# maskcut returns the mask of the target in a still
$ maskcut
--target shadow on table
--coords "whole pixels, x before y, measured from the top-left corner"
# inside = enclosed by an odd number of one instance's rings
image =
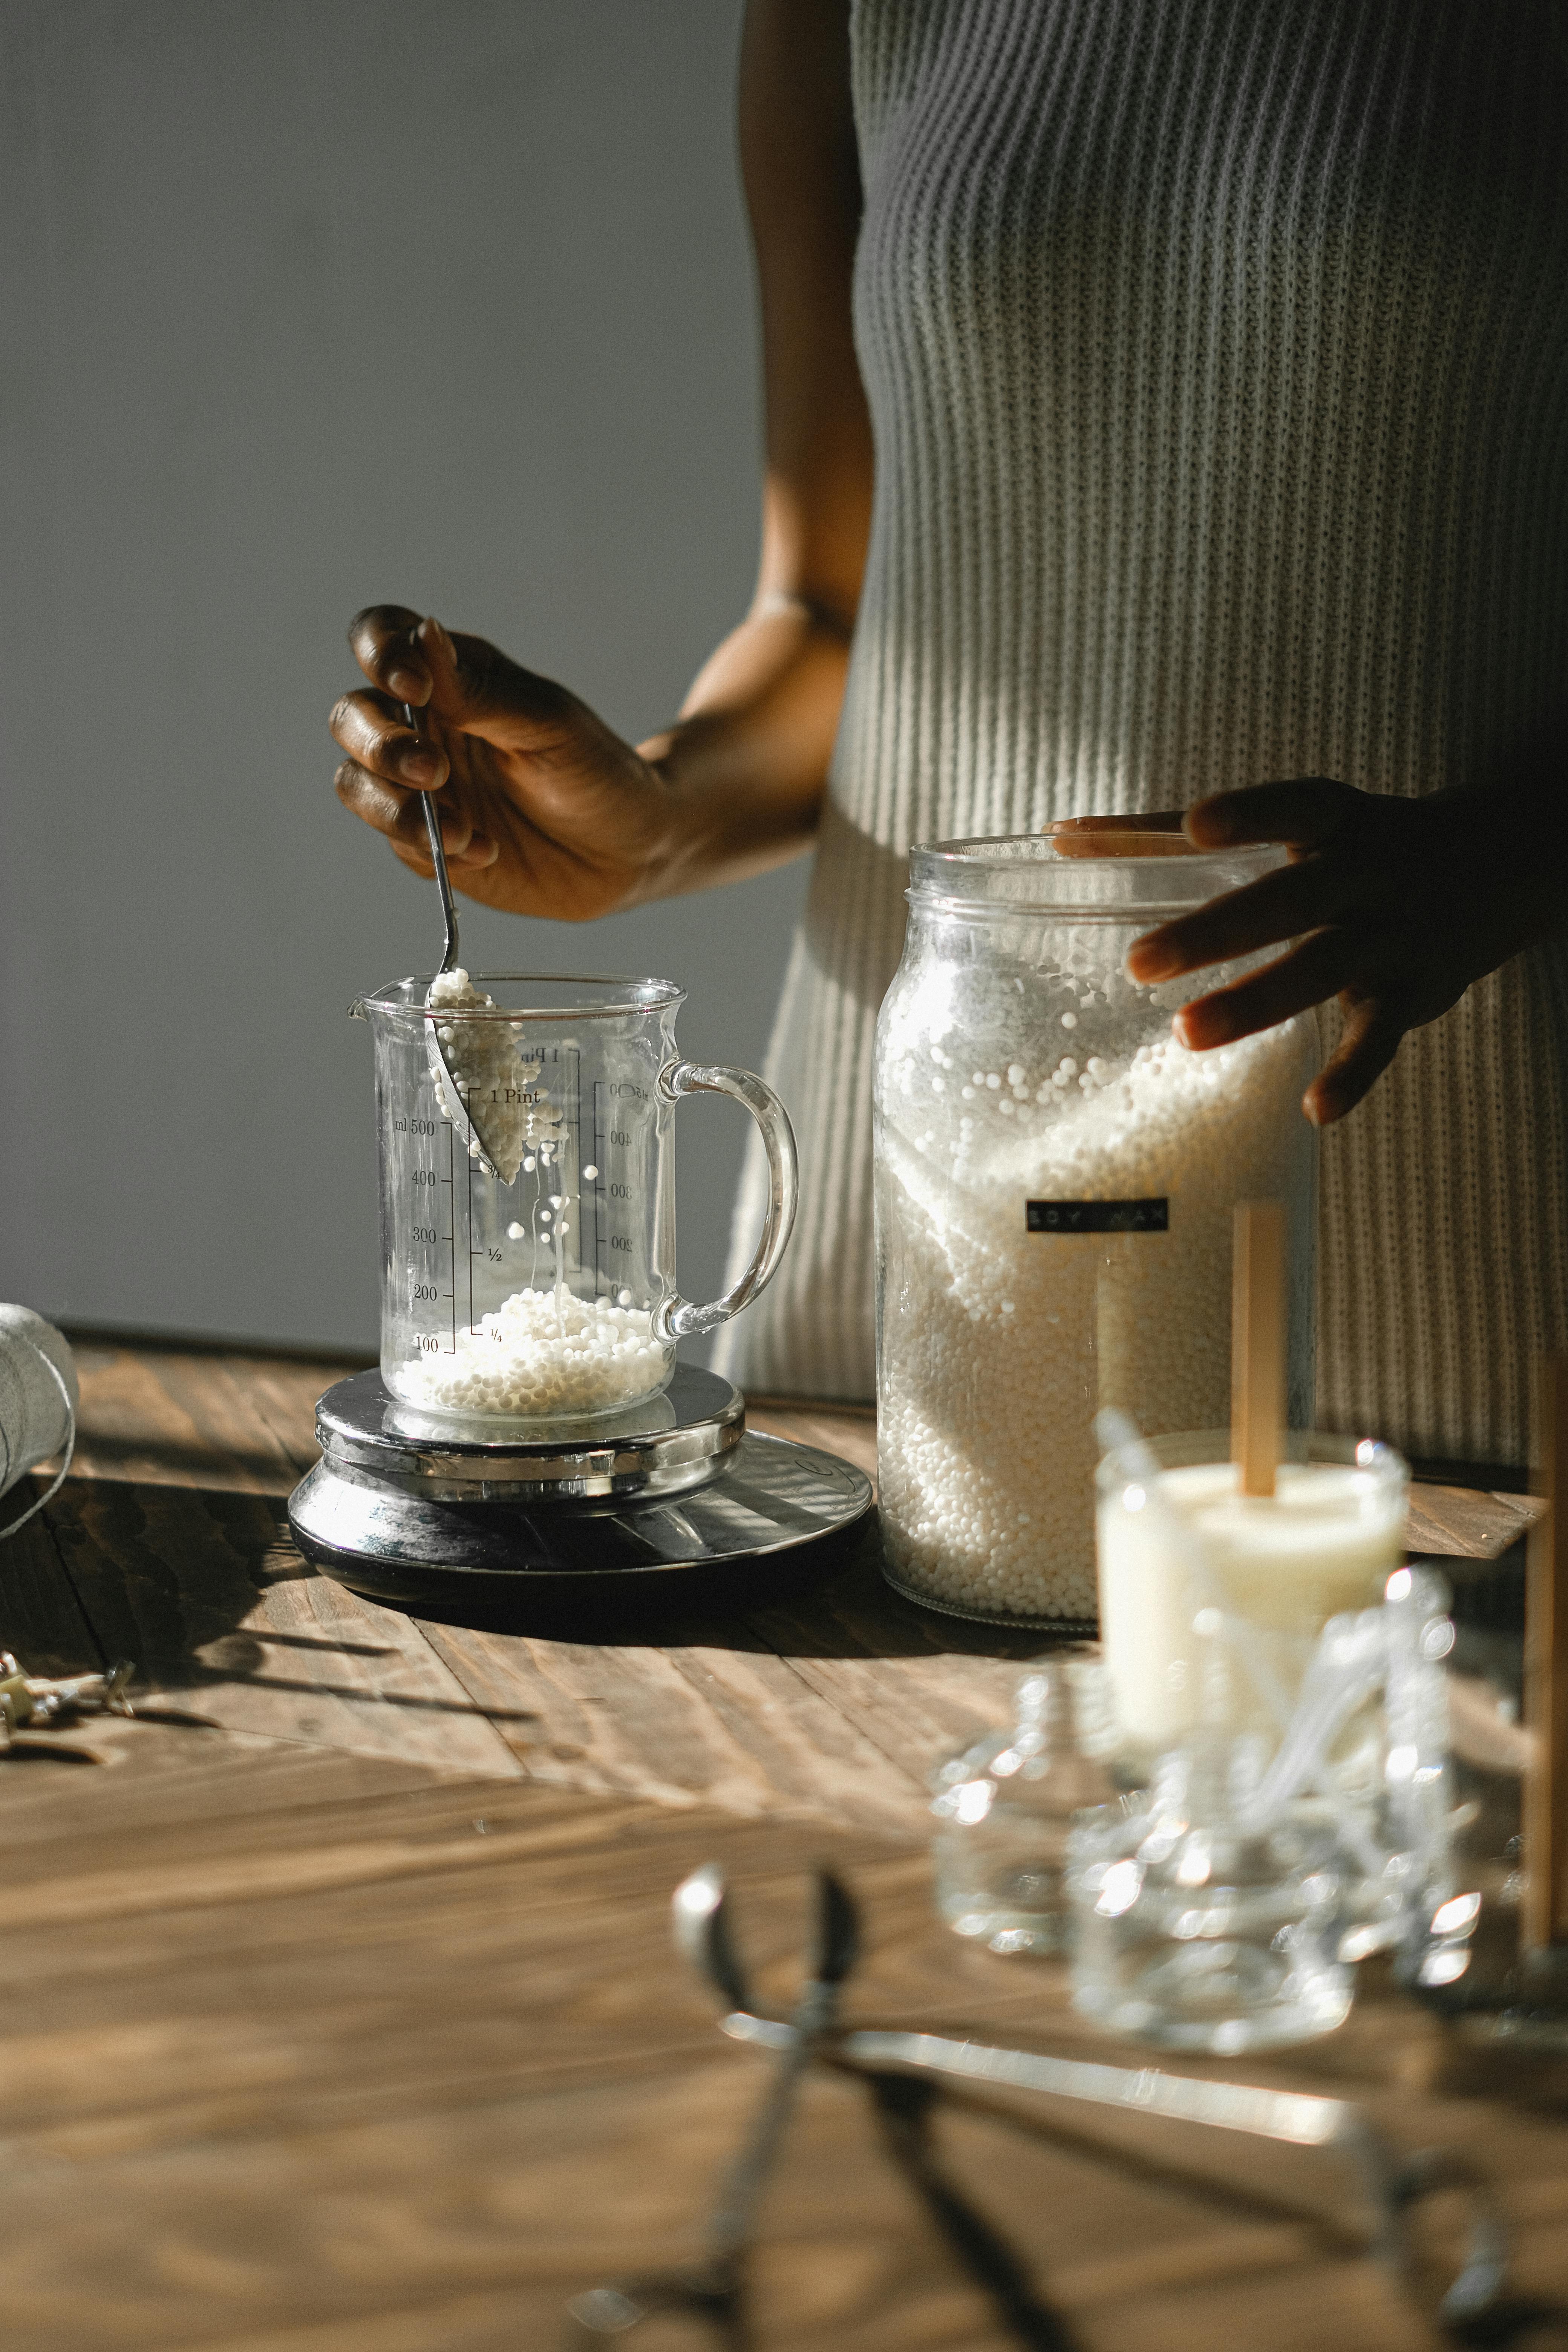
[[[322,1699],[373,1703],[426,1718],[483,1714],[504,1728],[535,1720],[527,1710],[501,1710],[397,1685],[404,1643],[390,1632],[383,1643],[363,1619],[333,1624],[331,1610],[266,1610],[267,1593],[321,1574],[295,1549],[280,1496],[139,1481],[71,1477],[42,1514],[0,1550],[0,1638],[37,1671],[73,1672],[123,1655],[136,1660],[145,1706],[205,1721],[203,1694],[243,1685],[275,1696],[281,1722]],[[560,1601],[530,1595],[475,1607],[378,1600],[410,1618],[595,1646],[710,1648],[799,1658],[915,1658],[963,1654],[1002,1662],[1038,1654],[1047,1638],[925,1612],[884,1584],[874,1520],[837,1557],[807,1549],[781,1564],[761,1558],[716,1570],[649,1576],[644,1593]]]
[[[1030,1658],[1052,1644],[1047,1633],[981,1624],[921,1608],[892,1591],[880,1576],[880,1541],[874,1524],[860,1532],[848,1556],[818,1560],[810,1554],[783,1565],[761,1558],[716,1570],[665,1571],[647,1579],[648,1590],[552,1599],[541,1593],[521,1593],[506,1602],[412,1603],[411,1613],[425,1621],[585,1644],[624,1647],[704,1647],[786,1657],[879,1658],[963,1654],[995,1660]],[[616,1578],[617,1587],[630,1586],[634,1580]]]
[[[277,1696],[280,1734],[308,1737],[301,1709],[326,1699],[374,1704],[427,1717],[469,1716],[504,1724],[533,1722],[531,1711],[486,1707],[429,1690],[399,1687],[400,1668],[425,1645],[367,1638],[366,1620],[353,1613],[341,1633],[328,1612],[300,1622],[267,1622],[266,1596],[274,1588],[313,1580],[316,1572],[294,1548],[281,1498],[227,1489],[72,1477],[51,1503],[0,1550],[0,1639],[35,1671],[77,1673],[123,1656],[135,1662],[143,1698],[136,1711],[151,1719],[203,1722],[202,1692],[244,1685]]]

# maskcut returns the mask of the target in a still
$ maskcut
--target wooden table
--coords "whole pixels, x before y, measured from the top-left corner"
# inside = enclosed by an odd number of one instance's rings
[[[720,2040],[711,2000],[669,1951],[668,1895],[697,1862],[723,1864],[766,1996],[787,2002],[795,1986],[805,1869],[828,1857],[861,1895],[869,1943],[849,2004],[863,2018],[928,2021],[1127,2060],[1073,2017],[1059,1970],[971,1950],[932,1920],[924,1842],[924,1773],[934,1758],[999,1715],[1022,1645],[904,1607],[862,1569],[809,1600],[620,1646],[469,1631],[372,1606],[310,1570],[288,1539],[282,1498],[313,1457],[313,1400],[342,1365],[82,1342],[83,1431],[74,1475],[55,1504],[0,1552],[0,1634],[37,1671],[136,1657],[139,1717],[26,1738],[0,1767],[6,1929],[1,1942],[5,2347],[342,2352],[549,2352],[566,2297],[591,2283],[690,2253],[714,2177],[761,2091],[764,2062]],[[1020,2246],[1084,2347],[1405,2347],[1433,2340],[1362,2250],[1348,2186],[1325,2158],[1202,2143],[1203,2135],[1035,2104],[1026,2136],[972,2114],[942,2124],[944,2152]],[[755,2270],[763,2345],[891,2352],[992,2352],[1007,2341],[887,2168],[853,2087],[813,2080],[766,2203]],[[1568,2297],[1568,2067],[1479,2063],[1366,1971],[1356,2011],[1339,2034],[1247,2076],[1361,2095],[1401,2144],[1462,2140],[1500,2179],[1526,2291]],[[1420,1548],[1496,1552],[1529,1515],[1522,1501],[1423,1492]],[[752,1416],[872,1465],[870,1415],[789,1409]],[[639,2331],[648,2352],[704,2341],[670,2325]]]

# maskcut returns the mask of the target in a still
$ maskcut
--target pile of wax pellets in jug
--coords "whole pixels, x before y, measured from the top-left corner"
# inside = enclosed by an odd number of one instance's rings
[[[1281,1200],[1290,1218],[1292,1417],[1310,1421],[1314,1137],[1299,1107],[1319,1055],[1311,1016],[1201,1055],[1174,1037],[1170,1018],[1194,984],[1146,988],[1127,977],[1123,959],[1152,909],[1115,897],[1134,860],[1100,860],[1108,904],[998,907],[985,901],[989,874],[930,877],[931,866],[1001,867],[1016,847],[1037,860],[1047,844],[996,842],[915,854],[910,935],[879,1025],[876,1087],[879,1496],[889,1573],[919,1596],[978,1617],[1088,1620],[1095,1612],[1092,1495],[1095,1412],[1115,1405],[1150,1433],[1223,1425],[1229,1416],[1232,1211],[1238,1199]],[[1161,887],[1209,896],[1216,878],[1170,858]],[[1080,898],[1094,877],[1067,876]]]

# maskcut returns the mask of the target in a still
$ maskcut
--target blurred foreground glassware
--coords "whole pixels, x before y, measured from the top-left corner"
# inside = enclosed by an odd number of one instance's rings
[[[1075,2002],[1108,2027],[1168,2047],[1233,2053],[1297,2041],[1332,2030],[1351,2006],[1351,1962],[1405,1939],[1415,1920],[1447,1891],[1446,1696],[1440,1662],[1452,1639],[1446,1584],[1427,1570],[1400,1568],[1408,1473],[1397,1454],[1371,1442],[1299,1436],[1287,1442],[1274,1496],[1243,1496],[1221,1434],[1143,1442],[1133,1432],[1109,1452],[1100,1472],[1100,1552],[1106,1668],[1121,1729],[1120,1773],[1148,1772],[1149,1793],[1081,1824],[1073,1840],[1071,1890],[1079,1924]]]
[[[1163,1757],[1152,1789],[1142,1801],[1130,1799],[1082,1820],[1072,1835],[1071,1885],[1077,1914],[1074,2005],[1108,2029],[1164,2047],[1230,2054],[1296,2042],[1331,2031],[1348,2015],[1352,1991],[1352,1971],[1337,1957],[1341,1890],[1331,1832],[1323,1822],[1301,1819],[1249,1834],[1237,1827],[1226,1784],[1232,1761],[1223,1744],[1194,1745]]]
[[[1068,1843],[1074,1813],[1106,1803],[1114,1794],[1104,1759],[1115,1743],[1115,1725],[1107,1704],[1103,1673],[1096,1661],[1088,1658],[1042,1663],[1018,1684],[1012,1724],[956,1754],[931,1774],[935,1906],[948,1926],[1000,1954],[1059,1955],[1070,1947],[1072,1918],[1066,1881]]]
[[[1521,1930],[1527,1879],[1522,1800],[1533,1744],[1523,1720],[1523,1628],[1465,1622],[1479,1588],[1498,1580],[1476,1575],[1460,1590],[1457,1639],[1446,1664],[1449,1747],[1449,1864],[1398,1951],[1394,1973],[1405,1989],[1469,2037],[1568,2051],[1568,1955],[1558,1942],[1531,1946]]]
[[[1544,1357],[1536,1363],[1532,1483],[1542,1507],[1528,1538],[1521,1641],[1506,1665],[1518,1668],[1515,1685],[1500,1694],[1485,1679],[1455,1673],[1449,1696],[1456,1748],[1473,1782],[1455,1822],[1463,1873],[1441,1895],[1405,1949],[1405,1973],[1413,1990],[1492,2039],[1568,2051],[1568,1357]]]

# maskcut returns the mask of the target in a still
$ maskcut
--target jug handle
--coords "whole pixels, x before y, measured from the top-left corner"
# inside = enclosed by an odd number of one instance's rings
[[[654,1337],[665,1342],[713,1330],[743,1309],[772,1279],[790,1237],[796,1212],[798,1181],[797,1154],[792,1125],[781,1098],[759,1076],[742,1070],[680,1062],[667,1065],[657,1080],[660,1095],[670,1103],[696,1091],[721,1094],[742,1104],[756,1120],[766,1152],[770,1177],[769,1197],[756,1252],[742,1278],[720,1299],[695,1305],[673,1292],[657,1306],[652,1318]]]

